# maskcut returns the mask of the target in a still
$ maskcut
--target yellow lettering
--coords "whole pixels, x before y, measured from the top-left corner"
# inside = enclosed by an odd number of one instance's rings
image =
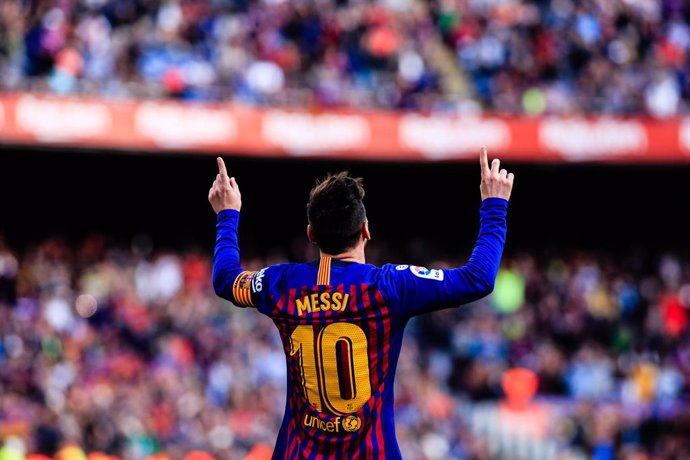
[[[337,417],[332,421],[326,421],[321,419],[314,415],[306,414],[303,422],[304,426],[317,428],[323,431],[331,433],[340,431],[341,418]]]
[[[332,300],[334,305],[333,308],[334,311],[337,311],[341,309],[341,307],[342,293],[338,292],[334,292],[332,296]]]
[[[305,311],[308,313],[312,313],[312,308],[310,303],[310,299],[307,295],[302,299],[297,299],[296,302],[297,302],[298,314],[300,317]]]
[[[320,297],[321,303],[321,309],[325,311],[327,311],[332,308],[331,307],[330,297],[330,293],[326,292],[323,292]]]
[[[344,296],[341,305],[340,311],[344,311],[348,304],[349,294],[344,294]]]
[[[330,310],[337,311],[344,311],[348,304],[349,294],[345,294],[338,292],[331,293],[327,292],[324,292],[319,295],[317,292],[296,300],[297,307],[299,316],[303,316],[304,313],[311,313],[321,311],[326,311]]]
[[[317,410],[321,411],[321,407],[320,392],[318,386],[318,379],[316,363],[316,359],[313,346],[313,329],[311,325],[298,325],[291,335],[291,345],[290,356],[293,356],[299,352],[299,363],[302,370],[302,388],[308,400]]]

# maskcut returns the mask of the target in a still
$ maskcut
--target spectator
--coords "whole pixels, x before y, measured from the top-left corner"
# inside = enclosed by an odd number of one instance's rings
[[[468,0],[395,0],[370,3],[345,0],[287,2],[279,0],[223,2],[210,0],[157,2],[134,0],[20,2],[1,0],[0,9],[0,89],[50,91],[62,94],[83,93],[105,97],[156,98],[233,102],[263,106],[376,108],[431,111],[455,110],[477,106],[501,114],[631,114],[667,117],[690,111],[690,5],[678,0],[647,1],[639,0],[507,0],[499,2]],[[468,87],[465,93],[450,88]]]
[[[0,430],[15,435],[9,447],[24,446],[27,452],[53,456],[66,446],[77,444],[87,452],[100,451],[124,459],[143,459],[159,451],[177,459],[194,450],[209,452],[217,458],[238,458],[274,444],[284,403],[285,365],[272,322],[254,312],[235,308],[215,297],[209,282],[209,258],[192,252],[151,252],[136,244],[131,251],[107,246],[97,236],[76,249],[58,240],[44,241],[19,256],[6,246],[0,252],[5,282],[0,300],[0,408]],[[495,290],[519,288],[520,303],[503,312],[505,298],[488,299],[470,307],[421,317],[410,324],[412,332],[401,353],[396,404],[400,440],[407,459],[489,456],[493,438],[479,426],[486,408],[503,400],[502,374],[513,366],[531,369],[539,378],[536,406],[551,417],[545,441],[604,459],[619,447],[657,460],[690,454],[686,435],[690,369],[690,339],[687,328],[667,329],[664,316],[669,306],[687,312],[690,262],[674,255],[661,257],[656,269],[653,264],[626,264],[623,257],[615,264],[599,254],[567,256],[563,254],[544,258],[521,255],[510,258]],[[98,298],[99,309],[88,319],[79,318],[72,304],[77,295],[86,291]]]

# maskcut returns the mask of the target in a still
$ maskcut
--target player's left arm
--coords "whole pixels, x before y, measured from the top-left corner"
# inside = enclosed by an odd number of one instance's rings
[[[431,311],[462,305],[480,299],[492,292],[500,263],[506,236],[506,221],[507,201],[498,199],[487,199],[482,205],[480,212],[480,231],[472,255],[464,266],[448,269],[428,269],[424,267],[401,265],[396,266],[388,265],[382,270],[384,295],[401,315],[408,317]]]
[[[217,232],[213,263],[213,273],[212,277],[214,289],[217,295],[228,300],[240,306],[252,306],[251,298],[248,287],[253,273],[244,271],[241,266],[238,238],[238,228],[241,205],[241,194],[237,183],[234,177],[229,177],[223,160],[220,156],[217,160],[219,171],[213,184],[209,191],[208,199],[214,211],[217,215]]]
[[[438,270],[430,270],[420,267],[399,266],[394,269],[390,266],[385,267],[382,287],[400,314],[410,316],[430,311],[456,306],[477,300],[492,292],[499,267],[505,242],[507,229],[506,220],[508,204],[513,184],[514,176],[501,169],[499,160],[495,159],[489,167],[486,149],[482,149],[480,156],[482,179],[480,187],[482,199],[479,234],[472,255],[464,266],[452,269]]]

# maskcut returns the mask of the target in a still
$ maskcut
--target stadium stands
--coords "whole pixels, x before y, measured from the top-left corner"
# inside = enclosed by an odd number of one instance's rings
[[[690,95],[690,5],[680,0],[621,0],[447,1],[384,0],[374,3],[342,0],[304,1],[228,1],[188,0],[165,2],[134,0],[39,2],[3,0],[0,5],[0,88],[7,90],[39,90],[62,94],[81,93],[113,98],[176,98],[272,106],[386,108],[460,112],[490,111],[503,114],[583,113],[610,114],[647,114],[659,118],[687,112]]]
[[[381,211],[378,229],[390,240],[371,243],[370,262],[381,263],[406,255],[437,258],[435,267],[461,262],[437,255],[455,251],[459,224],[427,232],[428,221],[390,224],[414,200],[445,224],[450,194],[472,179],[469,166],[435,162],[473,159],[482,144],[511,164],[530,161],[532,186],[521,181],[527,165],[518,165],[518,192],[510,213],[509,250],[493,296],[468,308],[418,318],[410,324],[399,365],[396,392],[397,434],[406,460],[504,459],[678,460],[690,458],[690,265],[685,217],[686,165],[690,157],[690,2],[681,0],[95,0],[0,0],[0,460],[257,460],[269,458],[284,408],[285,364],[276,329],[268,318],[218,300],[210,284],[210,252],[181,249],[211,238],[212,221],[206,222],[204,166],[188,152],[255,156],[254,163],[236,162],[247,198],[246,268],[254,269],[289,258],[299,260],[315,256],[293,239],[304,217],[266,197],[264,189],[280,189],[285,203],[304,199],[299,186],[329,168],[352,167],[352,160],[416,161],[391,191],[385,180],[400,172],[398,162],[370,170],[372,208]],[[82,319],[74,307],[78,294],[90,293],[99,301],[95,315]],[[107,150],[159,153],[130,157],[131,163],[100,161]],[[129,247],[111,242],[148,231],[171,250],[152,249],[151,240],[138,236]],[[46,198],[37,213],[25,184]],[[315,166],[311,156],[327,157],[333,164]],[[476,198],[462,196],[453,203],[460,208]],[[544,250],[529,256],[519,250],[537,246]],[[259,244],[270,256],[253,258]],[[632,161],[646,164],[636,169],[620,166]],[[282,222],[285,233],[275,234],[274,221]],[[595,249],[571,252],[572,243]]]
[[[106,245],[103,237],[93,236],[76,248],[54,239],[37,243],[22,255],[0,245],[0,333],[2,337],[0,383],[13,391],[0,393],[0,430],[24,438],[27,451],[53,455],[65,441],[76,442],[87,450],[141,459],[162,449],[173,458],[181,458],[193,449],[209,452],[221,459],[241,458],[254,447],[272,446],[284,406],[285,362],[272,322],[253,311],[235,308],[216,299],[209,284],[209,258],[196,253],[149,253],[144,241],[128,249]],[[632,256],[613,260],[596,254],[562,253],[543,259],[520,254],[507,260],[492,297],[473,306],[422,317],[412,322],[398,368],[397,425],[402,449],[408,459],[488,458],[500,446],[530,446],[526,458],[550,458],[540,445],[581,459],[584,453],[603,459],[612,449],[646,459],[684,458],[689,455],[687,407],[690,372],[690,344],[688,340],[689,262],[671,254],[658,260]],[[539,379],[535,399],[517,415],[541,419],[543,439],[492,430],[487,423],[512,412],[501,413],[504,391],[528,393],[500,382],[505,372],[515,367],[530,369]],[[79,318],[72,305],[78,293],[90,292],[100,301],[97,313],[88,319]],[[269,261],[254,258],[244,263],[255,270]]]

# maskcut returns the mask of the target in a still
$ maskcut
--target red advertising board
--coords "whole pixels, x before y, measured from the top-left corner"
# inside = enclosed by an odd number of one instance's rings
[[[392,161],[452,161],[474,159],[480,146],[485,146],[503,158],[531,162],[650,162],[665,163],[690,162],[690,118],[656,119],[605,117],[523,117],[426,115],[397,112],[319,111],[256,108],[229,104],[205,104],[164,101],[107,101],[99,99],[30,94],[2,94],[0,98],[0,144],[64,146],[151,151],[174,151],[283,157],[330,157]]]

